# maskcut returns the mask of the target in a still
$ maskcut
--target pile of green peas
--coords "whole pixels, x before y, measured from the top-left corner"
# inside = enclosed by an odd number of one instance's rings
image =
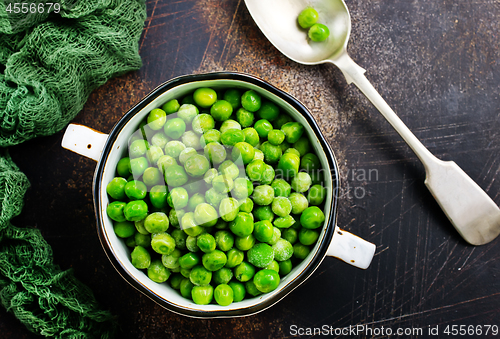
[[[116,176],[105,186],[111,202],[107,205],[107,214],[113,221],[114,232],[131,248],[130,258],[133,266],[146,272],[149,278],[157,283],[169,282],[182,296],[202,305],[214,302],[223,306],[272,291],[278,287],[281,278],[289,273],[295,265],[306,258],[319,237],[326,218],[323,212],[326,189],[322,184],[322,173],[320,160],[312,148],[303,126],[281,111],[276,104],[261,97],[256,91],[237,88],[217,90],[210,88],[199,88],[180,100],[174,99],[151,111],[128,141],[128,153],[117,163]]]

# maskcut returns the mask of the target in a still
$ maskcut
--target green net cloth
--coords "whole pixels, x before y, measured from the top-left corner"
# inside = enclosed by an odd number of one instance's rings
[[[90,290],[75,278],[71,270],[63,271],[54,263],[51,248],[37,229],[16,227],[9,221],[21,212],[25,192],[29,186],[28,179],[12,161],[5,147],[18,144],[31,138],[53,134],[66,126],[82,108],[92,90],[103,84],[110,78],[141,67],[141,61],[138,52],[138,42],[146,17],[145,0],[71,0],[33,1],[38,7],[34,13],[15,13],[15,0],[0,1],[0,302],[34,333],[60,338],[111,338],[115,331],[115,321],[109,312],[101,310]],[[49,4],[57,2],[60,13],[47,13]]]

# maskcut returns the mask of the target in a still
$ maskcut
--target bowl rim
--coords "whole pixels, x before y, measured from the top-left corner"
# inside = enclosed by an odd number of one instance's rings
[[[336,159],[330,146],[312,115],[303,103],[294,97],[264,80],[250,74],[228,71],[197,74],[182,75],[160,84],[129,110],[116,123],[109,134],[96,167],[93,180],[93,193],[94,207],[97,223],[97,232],[102,246],[108,258],[118,273],[132,286],[163,307],[175,313],[195,318],[222,318],[247,316],[261,312],[277,303],[310,277],[319,266],[325,257],[334,234],[337,218],[337,201],[340,184],[339,170]],[[99,193],[102,187],[102,178],[106,161],[112,150],[112,145],[123,128],[133,117],[157,97],[177,86],[192,82],[204,81],[207,80],[235,80],[250,83],[261,88],[282,99],[292,106],[297,112],[303,116],[318,139],[325,153],[327,161],[332,171],[332,195],[329,218],[325,221],[327,228],[317,252],[303,270],[288,284],[272,297],[264,299],[259,303],[248,308],[207,311],[187,308],[160,298],[154,293],[142,285],[122,267],[105,238],[104,226],[100,214],[102,208]]]

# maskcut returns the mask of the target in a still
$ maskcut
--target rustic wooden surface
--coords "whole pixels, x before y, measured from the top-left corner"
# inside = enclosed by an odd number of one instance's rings
[[[92,288],[100,303],[119,317],[122,338],[256,338],[293,337],[290,326],[306,327],[365,325],[370,328],[422,328],[425,334],[406,337],[426,338],[429,328],[438,326],[442,338],[446,325],[500,325],[500,239],[480,247],[470,246],[461,239],[425,188],[423,167],[412,152],[355,87],[347,85],[339,70],[330,65],[304,67],[285,58],[261,34],[241,0],[153,0],[147,2],[148,16],[140,43],[140,52],[144,65],[140,70],[112,80],[94,92],[75,121],[105,132],[136,102],[159,84],[178,75],[223,70],[241,71],[256,75],[297,97],[309,107],[333,148],[341,168],[343,197],[340,202],[339,225],[376,244],[377,252],[372,264],[365,272],[327,257],[313,276],[278,304],[260,314],[238,319],[196,320],[177,315],[163,309],[128,285],[111,266],[98,240],[92,202],[91,184],[95,163],[62,149],[60,145],[62,133],[39,139],[11,149],[14,160],[30,179],[32,186],[27,195],[24,213],[13,222],[38,227],[53,248],[55,260],[64,269],[73,268],[78,278]],[[500,205],[500,6],[497,0],[467,1],[346,0],[352,16],[352,33],[348,50],[353,59],[368,71],[366,75],[393,109],[435,155],[446,160],[455,160]],[[0,312],[0,338],[35,338],[3,308]],[[388,337],[363,333],[358,337]]]

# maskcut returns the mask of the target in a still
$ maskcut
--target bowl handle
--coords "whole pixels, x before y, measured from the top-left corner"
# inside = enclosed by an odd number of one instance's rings
[[[76,153],[97,161],[99,160],[105,143],[109,135],[79,124],[69,124],[64,134],[62,141],[62,147]]]
[[[326,255],[332,256],[358,268],[365,269],[369,267],[374,255],[376,247],[375,245],[349,232],[343,230],[335,226],[335,232]]]

